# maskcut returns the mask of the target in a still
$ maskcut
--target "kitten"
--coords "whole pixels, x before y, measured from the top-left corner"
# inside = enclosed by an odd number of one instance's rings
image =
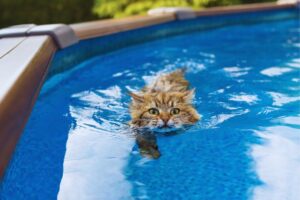
[[[131,117],[132,119],[130,123],[133,129],[145,128],[161,132],[166,132],[182,128],[187,125],[191,125],[197,122],[201,118],[192,104],[192,100],[194,96],[194,89],[190,90],[188,89],[189,83],[184,77],[185,69],[180,69],[168,74],[162,75],[155,80],[153,84],[146,86],[138,93],[134,93],[130,92],[130,96],[132,97],[132,102],[130,106]]]

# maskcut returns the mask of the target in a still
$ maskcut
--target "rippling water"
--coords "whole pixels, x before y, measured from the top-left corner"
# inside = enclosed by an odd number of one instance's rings
[[[88,60],[73,70],[51,78],[44,87],[20,142],[2,185],[1,199],[56,199],[96,199],[200,199],[207,200],[230,199],[281,200],[286,199],[295,200],[300,198],[300,57],[299,23],[296,19],[269,23],[230,26],[214,30],[198,32],[167,38],[134,46]],[[202,121],[189,130],[177,135],[168,136],[158,135],[156,139],[162,155],[157,161],[141,157],[127,125],[129,120],[128,107],[130,100],[127,94],[127,90],[139,90],[143,85],[162,73],[171,71],[182,66],[188,66],[188,71],[186,77],[196,89],[195,105],[202,116]]]

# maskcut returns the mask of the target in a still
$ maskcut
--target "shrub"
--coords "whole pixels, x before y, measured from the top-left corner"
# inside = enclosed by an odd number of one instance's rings
[[[101,18],[108,18],[115,17],[115,18],[132,15],[137,14],[141,14],[146,13],[149,9],[158,7],[171,6],[187,6],[197,8],[220,6],[232,5],[244,3],[266,2],[269,1],[277,1],[275,0],[96,0],[96,5],[93,11]]]

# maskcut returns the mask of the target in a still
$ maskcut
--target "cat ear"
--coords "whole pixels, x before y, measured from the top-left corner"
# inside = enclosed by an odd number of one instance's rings
[[[195,95],[195,88],[193,88],[193,89],[185,91],[184,93],[183,91],[183,97],[184,101],[188,102],[188,103],[192,102],[193,99]]]
[[[134,101],[134,102],[139,103],[143,103],[144,101],[144,97],[140,95],[138,95],[134,93],[129,91],[130,92],[128,92],[130,96],[131,96]]]

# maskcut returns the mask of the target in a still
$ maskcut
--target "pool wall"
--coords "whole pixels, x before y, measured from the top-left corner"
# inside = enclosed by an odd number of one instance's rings
[[[230,24],[235,24],[243,18],[246,23],[253,23],[259,20],[275,20],[272,11],[282,10],[279,19],[284,19],[290,17],[288,10],[298,8],[297,4],[288,4],[264,3],[260,4],[255,4],[225,7],[212,8],[198,11],[192,11],[193,19],[178,21],[183,18],[179,11],[156,13],[153,15],[132,17],[124,19],[119,19],[105,20],[75,24],[69,25],[75,32],[76,36],[80,39],[79,43],[58,51],[58,46],[52,35],[26,36],[18,36],[0,37],[0,76],[1,80],[0,89],[0,177],[3,177],[4,173],[27,121],[42,86],[47,76],[50,77],[58,73],[69,69],[78,64],[84,60],[100,54],[105,53],[131,45],[172,35],[180,34],[184,31],[193,31],[218,27]],[[256,18],[261,13],[257,11],[263,11],[264,14]],[[227,23],[223,23],[225,16]],[[54,53],[55,55],[53,62],[51,63]],[[190,24],[196,22],[194,27]],[[239,14],[239,18],[236,18],[236,14]]]

